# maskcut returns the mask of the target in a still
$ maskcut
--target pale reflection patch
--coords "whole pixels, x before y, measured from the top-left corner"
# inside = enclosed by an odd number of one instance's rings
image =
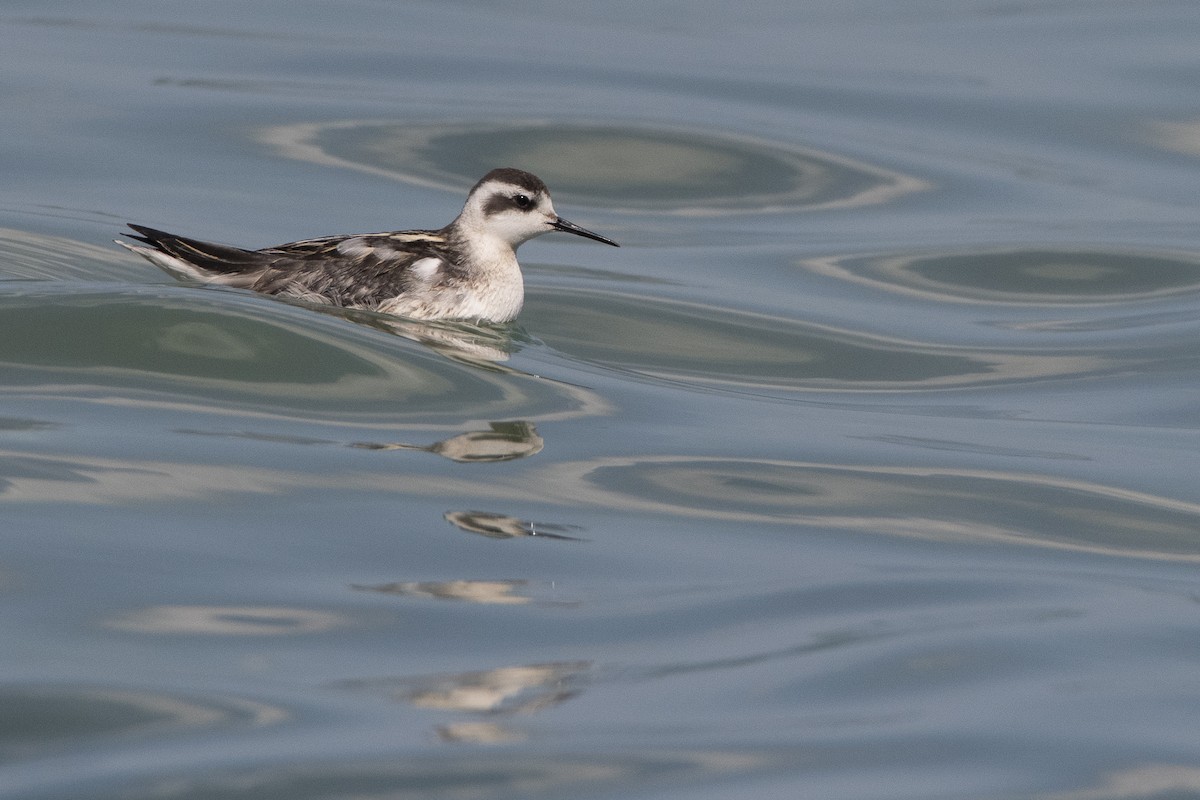
[[[1148,124],[1150,142],[1162,148],[1187,155],[1200,156],[1200,119],[1167,121],[1157,121]]]
[[[578,693],[573,684],[591,667],[590,662],[563,662],[508,667],[415,680],[410,687],[397,689],[393,696],[420,707],[459,711],[517,714],[533,713],[561,703]]]
[[[500,720],[517,715],[533,714],[558,705],[575,696],[581,691],[582,680],[593,666],[589,661],[578,661],[521,665],[478,671],[420,677],[354,681],[339,684],[344,688],[382,693],[394,700],[422,708],[453,712],[486,715],[489,719],[442,724],[437,727],[438,737],[444,741],[495,744],[526,739],[520,730]]]
[[[446,520],[463,531],[477,534],[496,539],[505,539],[536,536],[540,538],[576,541],[582,541],[579,537],[565,535],[569,531],[579,530],[578,526],[536,522],[498,513],[481,511],[451,511],[444,514]]]
[[[562,702],[578,693],[579,683],[593,665],[588,661],[573,661],[511,666],[478,671],[410,678],[391,678],[345,682],[339,685],[346,689],[380,692],[393,699],[421,707],[463,712],[497,714],[521,714],[537,712]]]
[[[471,721],[454,723],[438,726],[437,731],[438,736],[442,741],[450,743],[469,743],[494,745],[525,741],[529,737],[510,727],[492,722],[482,721]]]
[[[104,627],[120,631],[151,634],[182,634],[256,636],[272,636],[319,633],[351,624],[349,619],[337,614],[298,608],[255,606],[180,606],[156,606],[127,613],[104,621]]]
[[[1140,800],[1144,798],[1193,797],[1200,795],[1200,768],[1189,765],[1165,764],[1151,764],[1113,772],[1107,775],[1101,785],[1095,787],[1063,792],[1055,792],[1036,795],[1042,800]]]
[[[181,322],[163,328],[157,338],[158,348],[163,351],[190,357],[209,358],[233,361],[250,361],[256,357],[255,350],[240,339],[216,324],[203,322]]]
[[[356,443],[351,446],[367,449],[382,450],[418,450],[432,453],[457,462],[466,463],[482,463],[508,461],[536,455],[544,448],[544,441],[532,423],[521,421],[487,423],[490,429],[471,431],[428,445],[419,445],[399,443]]]
[[[352,589],[411,597],[463,601],[480,604],[503,605],[518,605],[532,602],[532,598],[518,593],[525,589],[529,582],[525,580],[505,580],[497,581],[475,580],[454,580],[450,581],[399,582],[369,586],[355,584]]]

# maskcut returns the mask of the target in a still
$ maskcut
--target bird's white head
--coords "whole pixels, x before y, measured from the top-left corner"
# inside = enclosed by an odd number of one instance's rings
[[[462,236],[469,239],[491,238],[505,242],[515,250],[522,243],[542,234],[557,230],[571,233],[615,246],[615,242],[570,223],[557,215],[548,189],[542,180],[530,173],[512,168],[498,168],[488,173],[472,188],[462,212],[454,224]]]

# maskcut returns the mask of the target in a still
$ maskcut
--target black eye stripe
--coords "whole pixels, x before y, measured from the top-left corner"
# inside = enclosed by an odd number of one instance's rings
[[[490,196],[484,204],[484,213],[489,216],[513,209],[524,211],[529,211],[536,208],[538,195],[530,193],[514,192],[513,194],[497,193]]]

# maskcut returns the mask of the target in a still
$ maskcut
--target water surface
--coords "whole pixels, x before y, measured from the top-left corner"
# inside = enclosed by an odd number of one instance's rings
[[[0,591],[6,602],[0,670],[0,797],[156,799],[474,797],[1164,798],[1200,796],[1198,618],[1200,237],[1197,226],[1196,8],[1191,3],[763,3],[747,6],[614,3],[575,9],[549,4],[28,3],[0,11],[5,184],[0,223]],[[435,325],[309,308],[237,291],[183,285],[110,243],[127,221],[255,248],[316,235],[445,225],[482,172],[507,164],[545,177],[563,216],[622,242],[619,250],[552,235],[523,246],[527,306],[514,326]]]

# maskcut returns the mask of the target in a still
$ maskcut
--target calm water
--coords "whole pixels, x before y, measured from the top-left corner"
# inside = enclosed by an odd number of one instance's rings
[[[476,798],[1200,798],[1200,112],[1200,6],[1190,2],[977,2],[557,3],[11,2],[0,13],[0,599],[0,797],[148,800]],[[182,285],[110,243],[126,220],[254,247],[322,234],[444,225],[484,170],[519,165],[546,178],[565,217],[621,241],[620,251],[560,235],[525,245],[528,303],[516,326],[423,325],[318,311],[244,293]]]

